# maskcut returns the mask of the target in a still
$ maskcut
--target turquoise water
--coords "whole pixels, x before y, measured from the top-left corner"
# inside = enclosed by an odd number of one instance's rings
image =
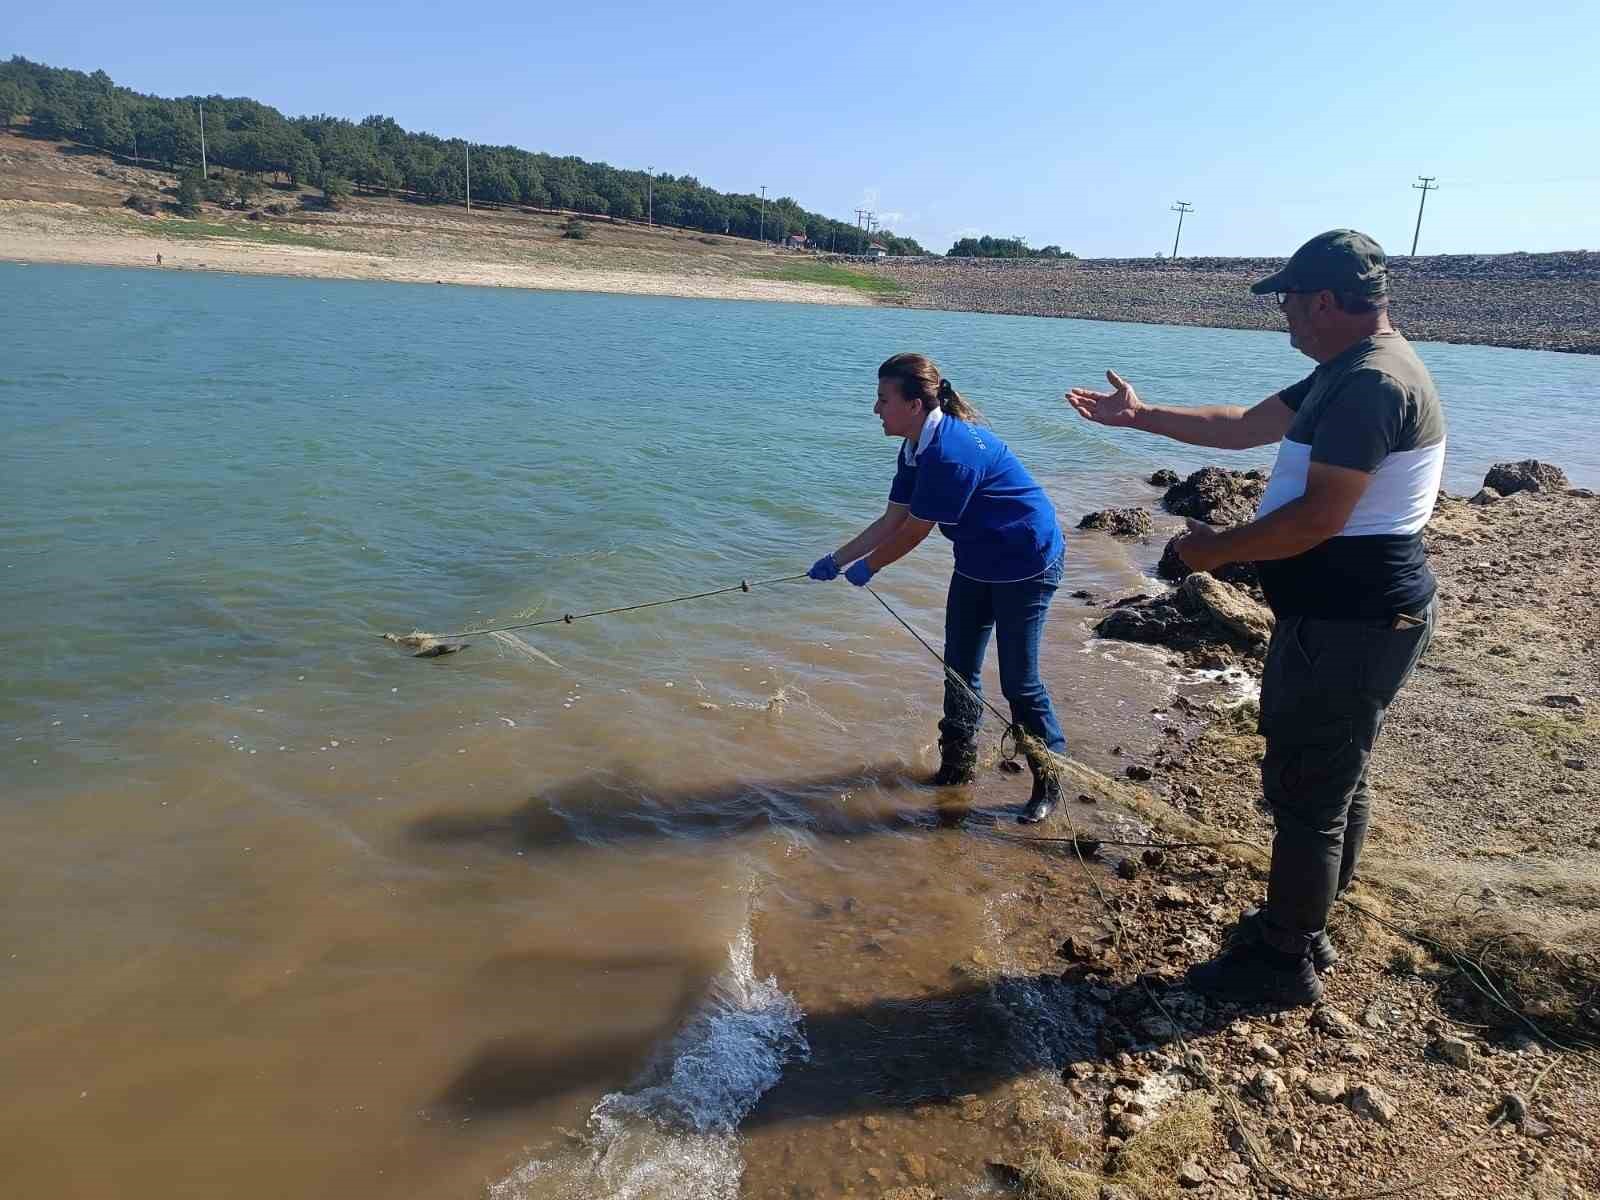
[[[928,763],[939,699],[938,669],[867,597],[844,584],[793,584],[529,634],[531,654],[481,638],[463,654],[421,663],[376,640],[378,631],[498,624],[798,572],[882,510],[896,450],[872,416],[876,364],[895,350],[928,350],[1047,486],[1069,528],[1086,510],[1159,498],[1142,480],[1157,466],[1266,465],[1269,452],[1225,456],[1086,425],[1060,399],[1114,365],[1153,402],[1253,402],[1310,369],[1281,335],[986,316],[0,264],[6,352],[0,367],[0,834],[0,1123],[21,1153],[0,1152],[2,1190],[42,1196],[370,1196],[404,1177],[408,1196],[526,1196],[606,1195],[555,1133],[598,1113],[614,1159],[656,1163],[630,1195],[735,1195],[780,1195],[813,1158],[838,1175],[816,1183],[828,1195],[866,1165],[782,1131],[657,1136],[633,1120],[647,1091],[602,1103],[672,1037],[702,1036],[716,1099],[738,1118],[784,1065],[771,1059],[807,1005],[938,989],[986,936],[1023,860],[997,843],[910,834],[878,811],[927,804],[899,782]],[[1425,344],[1452,423],[1447,487],[1473,491],[1491,461],[1534,456],[1561,463],[1577,484],[1600,484],[1600,445],[1591,434],[1600,359]],[[1174,682],[1158,654],[1090,642],[1094,609],[1062,595],[1053,613],[1044,669],[1078,757],[1100,766],[1159,737]],[[1065,590],[1136,591],[1162,547],[1071,537]],[[949,551],[933,541],[880,577],[879,587],[919,627],[938,637]],[[460,1096],[503,1077],[507,1044],[527,1062],[579,1062],[566,1091],[463,1110]],[[865,921],[896,949],[880,959],[834,962]],[[994,773],[978,799],[1013,804],[1018,784]],[[972,1135],[917,1125],[914,1142]],[[823,910],[842,924],[833,942],[817,940]]]
[[[0,689],[0,720],[31,738],[67,709],[110,717],[175,696],[229,691],[292,667],[330,671],[335,694],[360,694],[393,669],[365,640],[373,629],[453,626],[545,608],[574,609],[802,569],[881,504],[893,454],[870,417],[874,365],[891,350],[928,349],[1058,497],[1065,519],[1111,499],[1151,500],[1130,484],[1157,464],[1189,468],[1222,456],[1086,426],[1061,406],[1059,393],[1115,364],[1153,401],[1253,401],[1308,369],[1279,335],[988,316],[0,265],[9,350],[0,371],[0,562],[7,598],[7,668]],[[1446,486],[1470,491],[1493,459],[1535,455],[1562,463],[1578,483],[1600,477],[1600,444],[1590,435],[1600,362],[1592,358],[1470,347],[1421,346],[1448,405],[1452,442]]]

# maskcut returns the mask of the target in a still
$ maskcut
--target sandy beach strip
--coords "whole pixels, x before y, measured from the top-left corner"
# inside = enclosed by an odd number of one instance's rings
[[[317,278],[353,279],[715,299],[862,306],[872,301],[851,288],[722,275],[579,268],[547,263],[510,263],[421,254],[380,254],[367,251],[262,243],[224,237],[194,240],[86,228],[77,206],[0,201],[0,260],[36,264],[65,264],[155,268],[158,252],[164,269]]]

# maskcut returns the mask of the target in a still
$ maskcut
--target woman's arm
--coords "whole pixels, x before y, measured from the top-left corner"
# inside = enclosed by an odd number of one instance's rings
[[[866,557],[867,566],[874,574],[908,554],[927,537],[936,523],[905,515],[890,535],[876,546]]]
[[[893,536],[909,519],[909,506],[891,502],[887,506],[884,513],[859,534],[837,550],[833,556],[836,563],[842,566],[846,566],[869,554]]]

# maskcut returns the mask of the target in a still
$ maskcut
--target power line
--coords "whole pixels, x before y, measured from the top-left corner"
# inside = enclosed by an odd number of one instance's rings
[[[1412,185],[1413,189],[1420,190],[1419,207],[1413,242],[1411,250],[1411,256],[1416,256],[1423,213],[1428,192],[1434,190],[1438,190],[1439,186],[1435,181],[1438,177],[1417,176],[1420,182]]]
[[[1170,210],[1179,214],[1172,255],[1173,260],[1177,258],[1184,216],[1193,211],[1193,206],[1188,202],[1179,201],[1172,205]]]

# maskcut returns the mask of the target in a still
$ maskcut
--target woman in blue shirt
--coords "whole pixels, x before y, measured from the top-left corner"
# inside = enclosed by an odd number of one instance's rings
[[[879,366],[876,412],[886,436],[904,439],[885,512],[857,536],[810,568],[811,578],[828,581],[843,573],[852,584],[863,587],[876,573],[913,550],[937,525],[954,546],[955,569],[948,592],[944,654],[949,667],[980,695],[982,664],[992,630],[997,634],[1001,686],[1014,722],[1062,755],[1068,747],[1039,672],[1038,652],[1049,605],[1061,580],[1064,540],[1052,502],[1004,443],[981,424],[981,415],[957,393],[931,360],[919,354],[897,354]],[[947,678],[940,731],[941,767],[931,782],[938,787],[965,784],[976,779],[976,735],[983,710],[965,691]],[[1032,797],[1020,820],[1043,821],[1059,799],[1059,783],[1035,769]]]

